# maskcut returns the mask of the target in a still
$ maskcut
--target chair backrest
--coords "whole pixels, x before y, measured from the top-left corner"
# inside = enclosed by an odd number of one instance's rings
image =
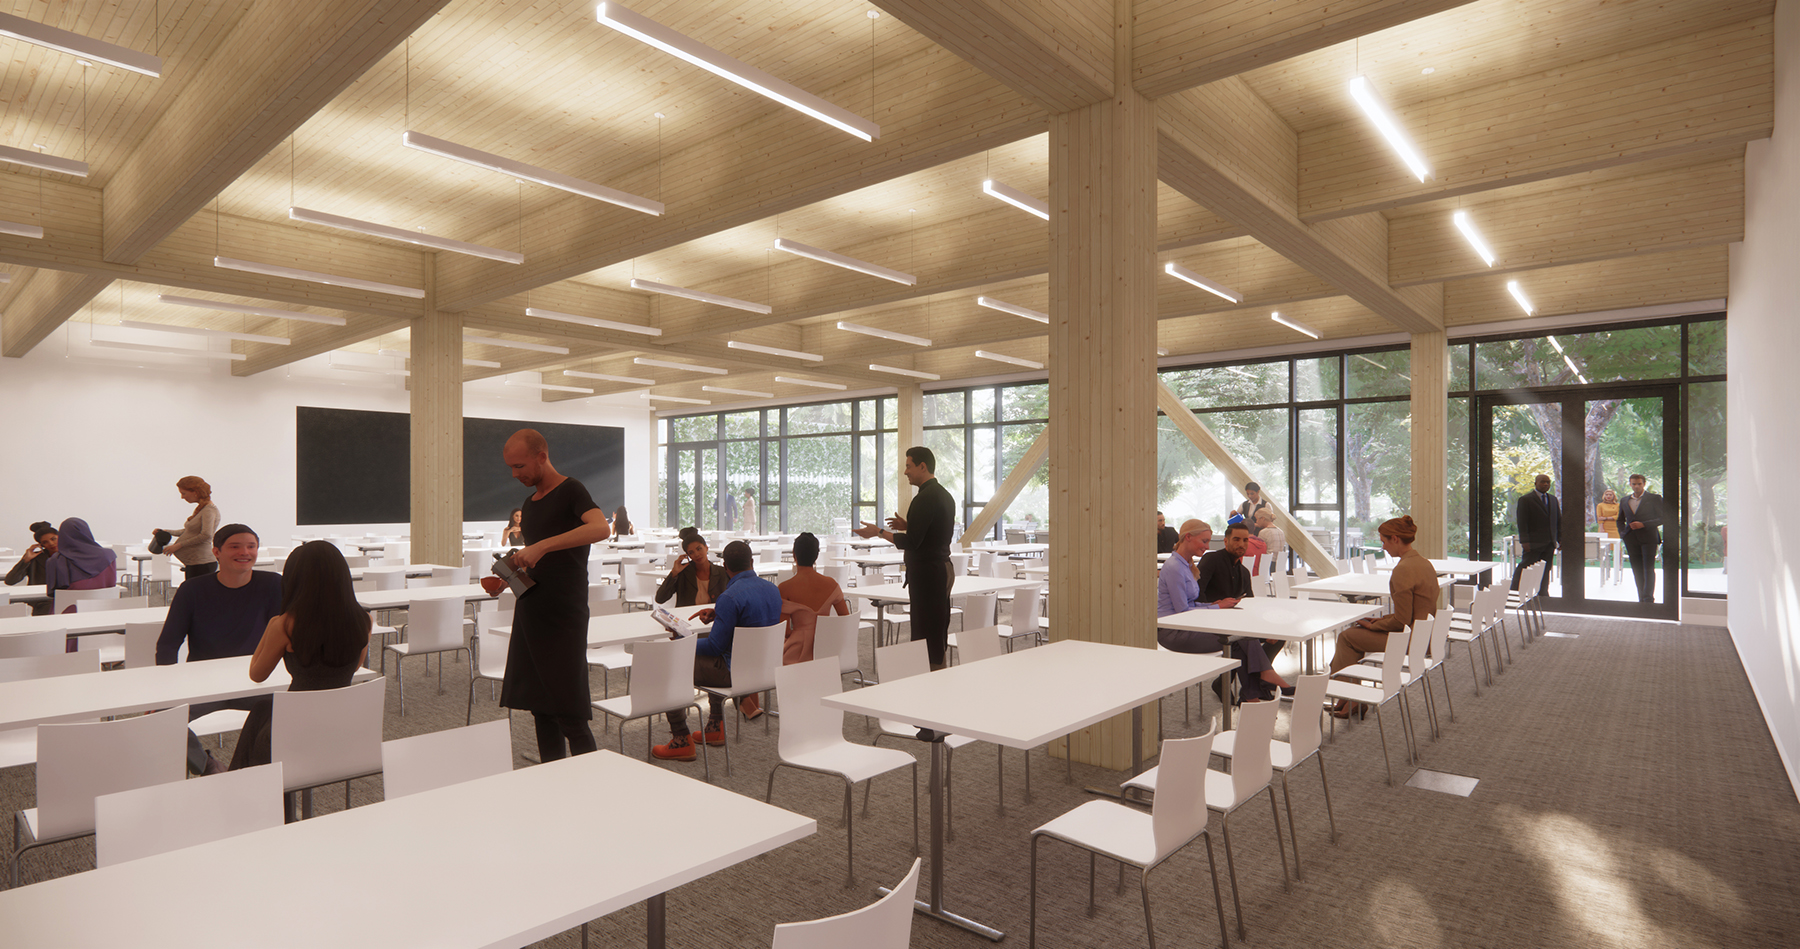
[[[842,710],[823,706],[821,697],[841,693],[841,677],[836,662],[828,658],[777,667],[775,685],[781,697],[782,726],[778,730],[778,752],[782,761],[810,752],[846,744],[842,734]]]
[[[1410,637],[1407,650],[1405,671],[1415,676],[1421,674],[1424,668],[1425,656],[1435,624],[1435,618],[1416,621],[1412,628],[1415,634]]]
[[[977,569],[977,575],[991,577],[996,576],[995,568],[1001,557],[997,554],[986,550],[978,552]]]
[[[995,562],[993,576],[1002,579],[1017,579],[1019,566],[1015,561],[1008,559]]]
[[[1522,599],[1528,599],[1535,596],[1548,564],[1544,561],[1538,561],[1521,571],[1519,589]]]
[[[407,580],[404,571],[383,571],[367,575],[369,579],[373,581],[374,588],[378,590],[404,589],[407,585]]]
[[[465,564],[453,566],[433,566],[432,571],[432,580],[438,585],[464,585],[470,583],[470,567]]]
[[[479,610],[476,615],[477,642],[476,655],[477,671],[482,676],[492,678],[503,678],[507,653],[510,645],[510,634],[494,632],[494,627],[504,626],[510,629],[514,616],[513,610]]]
[[[1270,780],[1272,774],[1271,747],[1277,711],[1280,703],[1275,700],[1241,703],[1232,763],[1232,783],[1234,800],[1241,801],[1261,790]],[[1161,772],[1159,769],[1158,784],[1158,797],[1162,796]]]
[[[874,653],[877,679],[881,682],[894,681],[930,672],[927,644],[924,640],[912,640],[888,646],[877,647]],[[898,722],[883,719],[882,723],[891,730],[898,731],[911,727]]]
[[[422,652],[459,648],[463,645],[462,624],[464,605],[463,600],[451,598],[412,600],[408,604],[407,643],[412,652]]]
[[[615,596],[614,598],[590,601],[590,617],[623,614],[625,602]]]
[[[1382,666],[1381,688],[1384,698],[1390,696],[1401,688],[1402,663],[1392,661],[1392,657],[1406,656],[1411,637],[1411,627],[1389,634],[1383,656],[1388,657]]]
[[[731,668],[732,688],[737,692],[766,690],[775,687],[775,672],[781,665],[784,640],[787,626],[784,622],[764,627],[739,627],[735,630],[731,652]]]
[[[513,763],[510,726],[507,719],[503,718],[477,725],[442,730],[385,742],[381,746],[384,798],[388,800],[509,771]]]
[[[1202,832],[1206,828],[1208,817],[1205,783],[1210,750],[1219,727],[1215,724],[1205,735],[1184,739],[1165,739],[1162,744],[1157,777],[1157,791],[1152,807],[1153,863],[1158,862]],[[1264,745],[1264,766],[1266,771],[1268,750]]]
[[[963,625],[968,628],[992,626],[996,624],[998,593],[982,593],[980,594],[970,594],[963,598]]]
[[[629,699],[633,707],[664,709],[678,707],[692,699],[694,691],[693,678],[696,637],[689,636],[674,640],[658,640],[636,644],[633,649]]]
[[[599,601],[620,599],[620,589],[617,584],[609,583],[589,583],[589,597],[590,605]]]
[[[346,565],[353,568],[358,567],[366,567],[370,565],[371,559],[370,555],[361,553],[350,553],[345,555]]]
[[[860,616],[855,613],[843,616],[828,614],[819,615],[816,622],[813,652],[814,658],[838,657],[840,673],[847,673],[859,668]]]
[[[1363,572],[1370,574],[1378,573],[1377,560],[1376,555],[1372,552],[1365,552],[1363,556]]]
[[[958,661],[965,664],[995,657],[1003,654],[1004,648],[997,626],[990,625],[978,628],[965,629],[958,633]]]
[[[76,613],[97,612],[126,609],[136,609],[149,607],[149,596],[121,597],[116,596],[111,598],[89,599],[76,600]]]
[[[178,781],[98,796],[94,799],[96,866],[102,867],[283,825],[282,764],[276,763],[212,776],[203,781]]]
[[[80,590],[72,589],[60,589],[52,592],[53,612],[60,614],[69,611],[71,606],[83,600],[96,599],[116,599],[119,595],[119,588],[115,586],[106,588]]]
[[[6,602],[0,604],[0,618],[16,618],[32,615],[31,603],[14,603]]]
[[[1349,575],[1352,571],[1351,564],[1347,561],[1339,559],[1334,559],[1333,563],[1338,575]]]
[[[0,659],[53,655],[65,652],[67,633],[65,629],[51,629],[38,632],[0,636]]]
[[[1289,742],[1292,754],[1290,760],[1297,762],[1319,748],[1322,734],[1320,709],[1329,683],[1329,675],[1322,673],[1313,675],[1302,675],[1297,678],[1289,728]]]
[[[1292,599],[1293,593],[1289,575],[1283,572],[1275,572],[1272,578],[1275,599]]]
[[[0,659],[0,683],[81,674],[100,671],[100,661],[98,652],[67,653],[60,649],[50,654]]]
[[[838,583],[840,589],[846,589],[852,586],[855,578],[855,566],[851,564],[834,564],[818,568],[820,573],[830,577]]]
[[[382,677],[336,690],[274,692],[271,734],[272,761],[283,762],[286,789],[298,790],[381,770],[381,747],[386,678]]]
[[[958,576],[964,576],[968,574],[969,564],[971,559],[971,555],[967,553],[953,553],[950,558],[953,566],[953,575]]]
[[[916,895],[922,859],[916,858],[905,878],[883,897],[867,907],[824,919],[779,924],[774,928],[772,949],[840,949],[849,945],[862,949],[908,949],[914,913],[913,904]]]
[[[94,829],[94,800],[98,795],[184,780],[188,705],[181,705],[151,714],[100,722],[39,725],[37,729],[37,765],[38,839],[47,839],[90,832]]]
[[[1429,646],[1429,654],[1432,665],[1441,662],[1448,656],[1448,634],[1451,625],[1452,613],[1448,608],[1441,608],[1433,615]]]
[[[1013,603],[1011,625],[1015,636],[1027,630],[1035,631],[1037,628],[1041,605],[1041,595],[1045,587],[1045,583],[1035,583],[1017,590]]]
[[[757,554],[757,559],[761,562],[773,563],[774,562],[780,562],[780,557],[782,552],[778,546],[773,545],[769,545],[762,548]]]
[[[124,664],[125,668],[138,668],[154,665],[156,644],[160,636],[163,624],[159,622],[148,622],[144,623],[127,623],[125,629],[125,653]]]

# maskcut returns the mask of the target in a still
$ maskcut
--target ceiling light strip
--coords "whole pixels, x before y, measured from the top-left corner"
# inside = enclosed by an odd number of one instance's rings
[[[880,137],[880,126],[769,74],[612,2],[598,3],[596,14],[598,22],[790,107],[867,141]]]
[[[1231,288],[1211,280],[1173,262],[1167,262],[1164,267],[1165,273],[1233,303],[1241,303],[1244,298],[1242,294]]]
[[[727,348],[817,362],[823,361],[824,356],[817,354],[768,346],[735,340],[728,340]]]
[[[1422,182],[1432,177],[1432,170],[1391,111],[1376,92],[1366,77],[1358,76],[1350,81],[1349,90],[1353,98],[1410,170]]]
[[[225,257],[214,257],[214,265],[221,268],[356,289],[417,299],[422,299],[425,295],[424,290],[373,281]]]
[[[711,304],[744,310],[764,315],[772,314],[772,307],[767,305],[711,293],[636,278],[632,278],[629,284],[631,288],[659,294],[675,296]]]
[[[1506,289],[1528,316],[1534,314],[1535,308],[1523,292],[1518,280],[1509,280],[1506,284]]]
[[[708,405],[713,404],[708,400],[680,397],[656,395],[645,393],[641,397],[648,400],[655,401],[662,401],[701,405]]]
[[[1293,319],[1282,316],[1279,311],[1271,312],[1271,319],[1276,322],[1316,340],[1322,338],[1322,333],[1308,325]]]
[[[567,392],[590,395],[594,394],[595,390],[591,388],[587,388],[554,384],[523,382],[518,382],[507,380],[504,384],[508,386],[547,391]]]
[[[578,378],[590,379],[634,385],[647,386],[656,385],[656,380],[652,379],[606,374],[575,370],[563,370],[563,375]]]
[[[988,296],[978,296],[976,301],[980,306],[1004,312],[1045,324],[1049,323],[1049,315],[1045,313],[1002,301]]]
[[[665,209],[663,203],[584,180],[414,131],[403,132],[403,146],[593,199],[653,215],[661,215]]]
[[[997,181],[989,179],[982,182],[982,189],[984,193],[1047,221],[1050,215],[1048,203]]]
[[[821,262],[910,286],[916,285],[917,280],[914,275],[889,268],[851,257],[783,238],[776,238],[774,248]]]
[[[0,35],[16,39],[61,52],[99,61],[103,63],[154,78],[160,78],[163,61],[158,57],[75,33],[59,29],[9,14],[0,14]]]
[[[291,344],[291,339],[284,337],[234,332],[209,328],[193,327],[132,320],[120,320],[119,326],[135,329],[193,335],[230,340],[286,346]]]
[[[848,385],[819,381],[802,379],[777,375],[772,380],[778,383],[790,384],[837,391],[847,390]]]
[[[244,361],[248,358],[247,354],[204,350],[196,350],[100,339],[89,340],[91,346],[123,349],[137,351],[235,361]]]
[[[973,354],[977,357],[1037,370],[1042,370],[1046,366],[1042,363],[1021,358],[1008,356],[983,350],[975,350]]]
[[[521,264],[525,258],[521,253],[422,233],[298,207],[290,207],[288,214],[292,220],[340,229],[431,248],[515,264]]]
[[[498,369],[502,366],[501,362],[468,358],[461,359],[462,365],[467,366]],[[409,350],[387,349],[381,349],[376,353],[381,356],[411,359]]]
[[[400,369],[384,368],[328,364],[327,369],[335,371],[345,371],[392,376],[406,377],[411,375],[410,370]]]
[[[838,321],[835,326],[840,330],[848,331],[898,342],[927,347],[932,345],[932,340],[845,321]]]
[[[529,307],[525,309],[526,315],[550,320],[649,336],[661,336],[664,332],[660,328],[582,316],[539,308]]]
[[[562,355],[568,355],[570,350],[564,347],[518,341],[465,333],[462,338],[465,343],[473,343],[538,352]]]
[[[714,386],[704,385],[700,387],[703,391],[744,396],[766,399],[775,397],[773,393]]]
[[[347,325],[347,320],[341,317],[311,314],[281,309],[223,302],[174,295],[160,294],[157,298],[160,303],[225,312],[248,314],[303,322],[337,326]]]
[[[1455,225],[1485,264],[1490,267],[1495,263],[1495,255],[1483,239],[1473,224],[1469,215],[1466,211],[1458,210],[1453,215],[1453,221]]]
[[[642,357],[634,357],[633,364],[720,375],[728,374],[728,370],[721,368],[706,366],[663,361]]]
[[[41,226],[31,225],[8,221],[0,220],[0,234],[4,234],[36,239],[42,239],[45,232]]]
[[[0,162],[6,162],[53,172],[85,177],[89,175],[89,166],[86,162],[49,155],[10,146],[0,146]]]
[[[900,375],[931,381],[941,380],[941,376],[932,373],[877,364],[869,364],[869,370],[874,371]]]

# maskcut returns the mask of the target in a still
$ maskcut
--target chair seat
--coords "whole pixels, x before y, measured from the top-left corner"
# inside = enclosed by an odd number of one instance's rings
[[[995,627],[999,632],[1001,638],[1007,640],[1034,635],[1036,631],[1031,629],[1020,629],[1016,630],[1012,625],[1006,624],[1002,624]]]
[[[1216,812],[1229,812],[1262,792],[1267,785],[1254,789],[1243,799],[1237,798],[1232,775],[1220,771],[1208,770],[1205,777],[1207,807]]]
[[[895,737],[916,738],[919,726],[888,719],[879,719],[879,725],[884,734]],[[975,743],[977,739],[965,736],[955,735],[948,735],[944,741],[947,747],[953,750]]]
[[[1351,701],[1379,705],[1388,697],[1378,688],[1333,679],[1328,685],[1326,692],[1328,698],[1345,699]]]
[[[464,644],[449,645],[437,649],[413,651],[410,643],[403,642],[387,644],[383,647],[385,651],[391,651],[401,656],[414,655],[426,655],[441,652],[448,652],[461,650],[467,648]]]
[[[241,730],[249,713],[245,710],[231,709],[221,709],[196,718],[189,723],[189,729],[197,736],[221,734],[227,732]]]
[[[1287,771],[1293,766],[1291,743],[1273,740],[1270,743],[1271,768],[1276,771]],[[1236,729],[1219,733],[1214,739],[1211,753],[1226,758],[1233,758],[1236,732]]]
[[[648,707],[648,703],[643,703],[645,707],[640,708],[633,701],[632,695],[623,696],[591,702],[594,707],[621,719],[630,719],[663,713],[679,709],[684,709],[693,704],[692,700],[676,706],[652,708]]]
[[[1338,676],[1372,682],[1380,682],[1384,673],[1381,667],[1365,664],[1357,664],[1345,668],[1334,674]],[[1403,669],[1400,675],[1400,681],[1402,685],[1409,685],[1413,679],[1412,673]]]
[[[880,748],[843,742],[839,744],[794,754],[782,754],[782,762],[805,769],[839,774],[852,783],[859,783],[870,778],[902,767],[916,765],[917,761],[911,754],[897,749]]]
[[[587,665],[601,667],[609,670],[628,669],[632,666],[632,653],[626,652],[624,646],[610,646],[587,650]]]
[[[1089,801],[1034,830],[1033,834],[1044,834],[1138,867],[1144,867],[1155,855],[1155,845],[1152,814],[1107,801]]]
[[[1467,632],[1461,632],[1453,630],[1447,636],[1448,640],[1452,642],[1471,643],[1477,638],[1478,634]]]

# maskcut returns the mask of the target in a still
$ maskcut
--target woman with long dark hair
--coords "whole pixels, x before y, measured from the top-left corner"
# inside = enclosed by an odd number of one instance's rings
[[[616,508],[610,525],[614,536],[635,535],[635,528],[630,521],[625,506],[621,505]]]
[[[329,690],[349,686],[355,671],[364,664],[372,621],[370,615],[357,603],[347,562],[337,547],[326,541],[311,541],[294,550],[287,559],[282,577],[281,612],[270,620],[251,659],[249,673],[253,681],[264,682],[279,662],[285,665],[292,679],[289,691]],[[269,698],[252,709],[244,725],[230,765],[232,770],[267,763],[271,761],[270,734],[273,701]]]
[[[522,526],[522,508],[514,508],[511,513],[507,527],[503,529],[501,540],[501,546],[521,546],[525,544]]]

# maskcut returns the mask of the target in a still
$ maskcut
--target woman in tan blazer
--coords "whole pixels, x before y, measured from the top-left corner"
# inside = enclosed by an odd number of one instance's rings
[[[1390,577],[1390,595],[1395,611],[1384,616],[1360,620],[1350,628],[1339,634],[1330,670],[1333,674],[1362,660],[1366,653],[1384,651],[1388,634],[1410,627],[1416,633],[1423,635],[1426,621],[1435,614],[1440,590],[1435,570],[1427,559],[1413,549],[1412,543],[1418,530],[1410,515],[1383,522],[1378,529],[1383,548],[1389,555],[1400,558]],[[1333,713],[1339,717],[1349,717],[1349,703],[1341,703]]]

